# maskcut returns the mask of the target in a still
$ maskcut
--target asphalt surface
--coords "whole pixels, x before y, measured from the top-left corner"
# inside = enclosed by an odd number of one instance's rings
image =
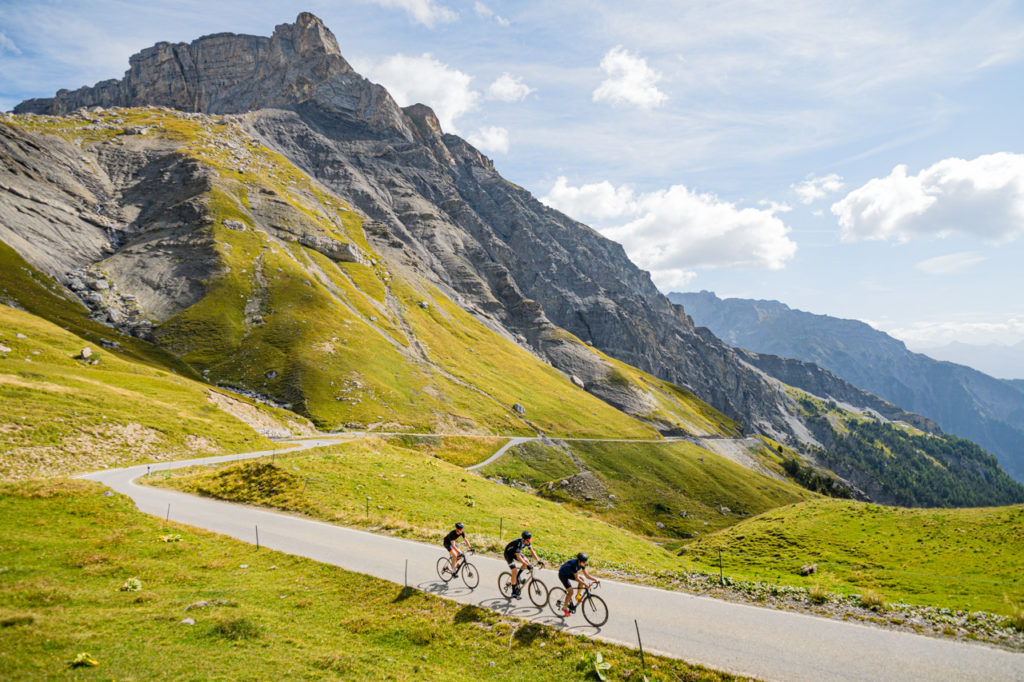
[[[524,593],[522,601],[507,602],[497,591],[497,577],[506,567],[502,560],[475,555],[471,560],[481,572],[480,585],[470,592],[458,578],[446,585],[436,576],[436,560],[446,554],[440,544],[432,545],[341,527],[282,513],[198,497],[166,489],[137,485],[132,481],[150,471],[157,471],[269,455],[274,451],[259,452],[106,470],[85,475],[131,497],[141,511],[254,543],[257,525],[260,545],[395,582],[409,585],[459,602],[491,608],[513,616],[564,628],[571,632],[636,647],[636,619],[646,652],[668,655],[715,669],[770,680],[862,680],[866,681],[977,680],[1010,680],[1024,682],[1024,655],[977,644],[960,643],[878,628],[606,580],[597,592],[607,603],[611,616],[600,630],[587,625],[579,613],[565,620],[530,604]],[[339,442],[335,439],[308,439],[296,447],[283,446],[275,452],[316,447]],[[550,588],[558,584],[554,570],[540,570],[536,575]],[[590,552],[599,561],[599,547]]]

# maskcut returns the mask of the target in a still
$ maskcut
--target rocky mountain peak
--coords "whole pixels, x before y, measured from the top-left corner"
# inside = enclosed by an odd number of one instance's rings
[[[130,67],[121,80],[108,80],[72,91],[60,89],[53,98],[30,99],[15,107],[15,113],[62,115],[82,108],[109,107],[164,106],[184,111],[214,114],[240,113],[272,108],[294,109],[310,105],[328,114],[377,131],[396,133],[410,141],[415,138],[403,113],[385,89],[359,76],[342,56],[336,38],[317,16],[302,12],[294,23],[278,25],[271,37],[223,33],[204,36],[188,44],[161,42],[130,57]]]

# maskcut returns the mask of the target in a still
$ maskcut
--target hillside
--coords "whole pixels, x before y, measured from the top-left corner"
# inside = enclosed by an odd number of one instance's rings
[[[946,431],[974,441],[996,456],[1004,469],[1019,481],[1024,481],[1024,395],[1006,383],[965,366],[934,360],[924,355],[910,352],[903,343],[859,321],[842,319],[795,310],[776,301],[758,301],[742,299],[720,299],[710,292],[670,294],[670,298],[683,306],[696,324],[706,327],[727,343],[760,354],[770,354],[814,363],[847,381],[904,409],[930,418]],[[806,390],[814,389],[799,384],[792,373],[778,378]]]
[[[26,312],[0,305],[0,401],[4,406],[0,427],[0,475],[6,480],[84,472],[114,465],[252,450],[272,445],[265,437],[309,433],[309,425],[291,413],[248,402],[162,368],[147,365],[118,350],[101,347]],[[81,358],[85,347],[92,351],[87,359]]]
[[[800,586],[819,585],[830,590],[858,593],[868,589],[880,592],[887,601],[903,601],[972,610],[986,609],[999,613],[1012,613],[1024,603],[1024,592],[1019,579],[1024,559],[1024,538],[1019,531],[1024,519],[1023,506],[946,510],[902,509],[846,500],[817,499],[772,510],[686,544],[682,557],[717,571],[718,549],[723,549],[725,572],[733,576]],[[800,567],[816,562],[818,571],[811,577],[800,577]]]
[[[140,344],[191,368],[213,383],[248,392],[305,415],[321,428],[380,427],[418,430],[616,434],[655,438],[657,430],[720,433],[732,429],[720,415],[710,421],[697,415],[716,413],[688,392],[622,366],[558,329],[551,332],[552,341],[589,361],[588,391],[517,343],[502,330],[466,312],[441,290],[401,264],[384,261],[367,240],[362,217],[287,161],[226,120],[163,110],[142,109],[54,118],[29,117],[0,127],[0,138],[23,169],[43,158],[53,167],[74,166],[57,179],[10,172],[6,181],[15,188],[6,210],[27,214],[29,205],[42,203],[53,217],[0,224],[0,231],[70,288],[81,302],[52,280],[47,286],[61,306],[88,312],[93,329],[99,320],[151,343]],[[147,188],[161,173],[176,173],[186,193],[170,199]],[[106,193],[108,215],[88,215],[73,206],[91,205]],[[55,219],[80,241],[72,252],[59,242]],[[28,307],[18,286],[9,286],[7,297]],[[113,239],[95,224],[105,220],[117,225]],[[39,314],[55,317],[49,308],[37,306]],[[34,148],[32,163],[21,151]],[[611,405],[633,412],[633,419]]]

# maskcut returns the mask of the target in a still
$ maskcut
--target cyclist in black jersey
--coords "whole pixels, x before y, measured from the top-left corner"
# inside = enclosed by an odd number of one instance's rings
[[[564,616],[569,616],[571,612],[575,612],[575,605],[572,598],[574,590],[569,581],[575,579],[580,586],[584,581],[579,576],[580,573],[593,582],[599,584],[599,581],[588,573],[585,568],[589,558],[582,552],[577,554],[576,558],[569,560],[560,566],[558,575],[559,579],[566,591],[566,596],[562,608]]]
[[[520,567],[525,568],[529,563],[523,555],[524,549],[528,549],[535,559],[541,566],[543,565],[532,546],[532,535],[530,531],[523,531],[520,537],[514,540],[507,545],[504,550],[504,557],[512,573],[513,595],[516,599],[521,598],[521,587],[518,581],[518,576]]]
[[[452,572],[453,577],[458,574],[455,567],[457,558],[463,552],[457,547],[457,542],[460,538],[465,543],[467,547],[472,548],[465,534],[463,522],[457,522],[454,529],[447,534],[443,540],[443,545],[450,555]]]

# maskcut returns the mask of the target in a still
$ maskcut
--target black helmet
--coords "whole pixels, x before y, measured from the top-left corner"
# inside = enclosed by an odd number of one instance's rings
[[[532,533],[528,530],[524,530],[521,535],[522,539],[527,540],[528,540],[532,538]]]
[[[464,528],[464,524],[462,522],[458,522],[455,524],[455,528],[460,530]]]
[[[585,563],[589,560],[588,559],[587,555],[581,552],[577,554],[577,560],[581,562]]]

